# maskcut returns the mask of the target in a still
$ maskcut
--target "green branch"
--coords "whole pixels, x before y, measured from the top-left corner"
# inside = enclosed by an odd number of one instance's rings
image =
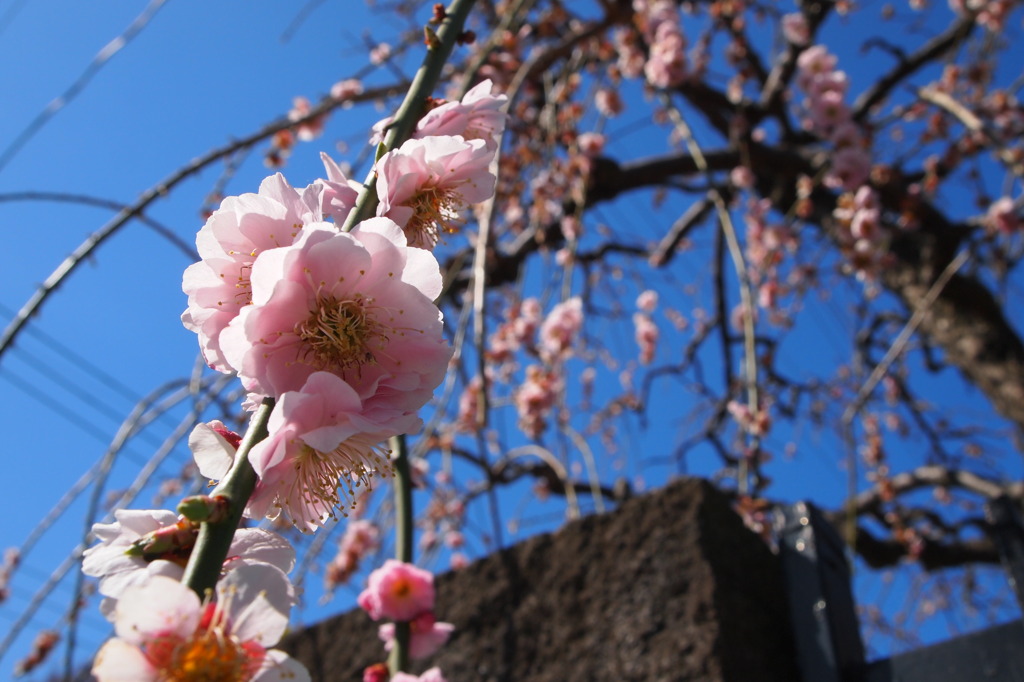
[[[267,437],[267,424],[274,405],[274,399],[266,398],[253,417],[246,434],[237,451],[232,468],[213,493],[229,499],[227,517],[215,522],[202,522],[197,540],[189,559],[182,581],[202,598],[215,587],[235,533],[239,525],[244,509],[257,483],[257,476],[248,459],[248,454],[255,445]]]
[[[201,597],[214,588],[245,507],[256,485],[257,477],[248,460],[248,454],[253,446],[267,437],[267,425],[275,400],[267,398],[254,416],[236,455],[232,469],[214,492],[229,499],[227,519],[202,523],[196,544],[185,571],[183,582]],[[475,0],[454,0],[435,34],[427,28],[428,46],[427,53],[383,141],[384,150],[395,149],[410,136],[423,111],[427,99],[435,89],[443,67],[462,33],[466,18]],[[396,439],[398,456],[396,463],[396,495],[406,500],[397,530],[400,553],[398,558],[412,562],[412,516],[409,466],[403,439]],[[375,188],[376,174],[371,172],[342,230],[348,232],[361,221],[373,215],[377,202]],[[408,650],[408,624],[397,624],[396,659],[404,669]]]
[[[431,28],[426,29],[428,48],[427,53],[411,84],[408,92],[386,133],[382,145],[385,152],[396,148],[409,138],[422,115],[427,98],[431,96],[439,80],[443,67],[463,32],[465,21],[475,0],[455,0],[446,11],[446,15],[435,34]],[[363,185],[363,190],[342,228],[346,232],[350,231],[356,224],[372,216],[378,202],[375,189],[376,173],[372,170]]]

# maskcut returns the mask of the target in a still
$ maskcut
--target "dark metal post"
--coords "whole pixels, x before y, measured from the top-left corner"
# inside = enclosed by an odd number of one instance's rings
[[[1013,589],[1020,607],[1024,612],[1024,531],[1019,510],[1013,500],[1004,494],[986,503],[986,516],[989,523],[992,537],[999,553],[1011,587]]]
[[[850,585],[850,573],[843,542],[834,528],[812,504],[802,502],[780,508],[781,514],[779,533],[780,552],[800,668],[804,682],[853,682],[861,679],[866,661]]]

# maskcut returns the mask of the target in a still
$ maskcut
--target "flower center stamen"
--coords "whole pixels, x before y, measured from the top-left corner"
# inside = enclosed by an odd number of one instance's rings
[[[305,356],[301,360],[321,370],[340,370],[359,369],[362,365],[375,363],[374,351],[380,352],[385,348],[389,340],[388,336],[380,330],[373,317],[367,314],[367,305],[371,301],[357,294],[354,299],[339,300],[330,295],[318,295],[315,308],[307,319],[296,326],[295,331],[305,347]]]
[[[389,461],[389,452],[383,444],[361,435],[355,435],[340,443],[332,452],[324,453],[302,443],[294,462],[296,473],[292,491],[282,497],[286,499],[295,499],[320,516],[334,516],[334,508],[340,508],[343,516],[348,516],[347,509],[355,506],[356,493],[355,488],[365,485],[372,490],[372,481],[375,476],[385,478],[394,474]],[[295,505],[290,505],[293,511],[292,518],[296,518]]]
[[[424,248],[432,248],[438,242],[440,231],[455,232],[454,222],[458,217],[463,201],[460,194],[453,189],[436,186],[426,186],[413,196],[406,205],[415,211],[404,229],[410,246]]]

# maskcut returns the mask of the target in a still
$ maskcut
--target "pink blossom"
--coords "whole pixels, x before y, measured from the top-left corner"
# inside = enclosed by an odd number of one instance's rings
[[[115,618],[116,637],[107,641],[96,655],[92,672],[99,682],[158,682],[177,679],[208,679],[268,682],[288,680],[292,682],[308,681],[310,677],[302,665],[281,651],[268,649],[280,639],[287,625],[288,605],[275,604],[269,596],[278,591],[275,584],[288,578],[268,565],[254,565],[235,570],[217,584],[215,602],[202,603],[190,588],[166,576],[153,576],[143,584],[129,588],[118,603]]]
[[[458,415],[456,421],[456,429],[463,432],[474,433],[478,431],[480,427],[478,413],[483,386],[483,381],[480,376],[476,376],[466,385],[459,399],[458,408]]]
[[[387,43],[382,42],[378,44],[370,50],[369,59],[372,64],[379,65],[383,63],[389,59],[392,51],[391,46]]]
[[[624,104],[621,97],[617,91],[610,88],[599,88],[595,94],[594,99],[595,107],[601,115],[610,118],[617,116],[624,110]]]
[[[493,85],[491,80],[484,80],[469,90],[459,102],[446,102],[430,110],[419,120],[413,137],[419,139],[431,136],[460,136],[465,140],[482,140],[492,152],[497,148],[506,125],[506,114],[503,110],[508,100],[505,95],[492,95]]]
[[[649,364],[653,361],[659,336],[659,332],[658,328],[649,315],[637,312],[633,317],[635,329],[635,339],[641,351],[640,356],[640,362],[645,365]]]
[[[532,365],[527,368],[525,381],[515,392],[513,399],[518,411],[520,429],[531,438],[538,438],[546,427],[546,420],[563,388],[563,382],[558,374],[544,369],[538,365]]]
[[[311,141],[320,136],[323,132],[325,121],[324,115],[318,115],[295,126],[294,130],[297,138],[302,141]],[[309,115],[312,110],[312,106],[309,100],[305,97],[299,97],[293,98],[293,108],[289,111],[288,116],[289,120],[294,121],[298,121]]]
[[[198,333],[201,349],[209,365],[218,371],[229,373],[234,370],[224,357],[220,345],[220,335],[242,308],[252,301],[250,273],[259,254],[267,250],[292,244],[304,225],[322,220],[318,186],[310,186],[300,192],[289,185],[282,175],[276,174],[263,181],[258,193],[226,198],[197,234],[196,243],[201,260],[185,269],[182,289],[188,296],[188,308],[182,315],[182,322],[187,328]]]
[[[647,61],[644,68],[644,73],[649,83],[657,88],[667,88],[674,87],[682,83],[687,78],[687,65],[685,52],[686,42],[684,35],[678,26],[672,26],[665,24],[659,27],[655,42],[651,44]]]
[[[2,564],[0,564],[0,603],[4,602],[9,596],[9,590],[10,580],[14,570],[20,564],[21,556],[21,550],[15,547],[9,547],[4,551]]]
[[[363,558],[379,549],[380,543],[380,531],[374,523],[365,519],[353,519],[347,524],[345,532],[339,544],[338,553],[325,568],[325,582],[329,590],[347,581],[358,569]]]
[[[617,65],[624,77],[631,78],[637,78],[642,75],[646,58],[640,46],[636,32],[632,30],[619,29],[613,33],[613,39],[618,56]]]
[[[403,233],[390,219],[378,218],[365,221],[349,233],[340,233],[328,225],[308,226],[294,245],[264,253],[252,266],[253,305],[245,307],[222,334],[223,352],[251,391],[274,396],[300,389],[314,371],[331,371],[345,380],[364,401],[380,401],[409,415],[421,409],[446,372],[451,352],[443,337],[441,314],[432,301],[440,292],[441,278],[436,259],[429,252],[406,247]]]
[[[337,100],[348,100],[361,94],[364,90],[361,80],[350,78],[339,81],[331,87],[330,92],[331,97]]]
[[[864,135],[858,125],[849,120],[845,120],[837,125],[832,131],[828,137],[837,150],[848,147],[857,147],[862,146],[864,139]]]
[[[313,372],[299,391],[287,391],[280,396],[268,422],[269,437],[252,447],[248,457],[259,479],[248,505],[251,515],[275,518],[282,512],[302,531],[314,530],[334,516],[334,509],[355,506],[356,493],[352,485],[372,487],[373,477],[391,475],[388,452],[382,442],[392,435],[407,432],[419,427],[420,421],[414,412],[392,409],[386,400],[363,402],[353,388],[338,376],[329,372]]]
[[[643,312],[650,313],[654,311],[657,305],[658,299],[658,293],[653,290],[645,290],[639,294],[636,301],[636,305],[639,310]]]
[[[830,187],[839,187],[851,191],[861,186],[868,180],[871,170],[871,157],[868,151],[860,148],[844,148],[837,151],[832,157],[832,164],[825,178],[825,184]]]
[[[409,653],[410,658],[417,660],[429,657],[442,647],[448,640],[454,629],[454,625],[436,621],[433,611],[424,611],[410,621],[410,630]],[[385,623],[378,628],[378,636],[385,644],[385,650],[389,652],[393,649],[395,637],[395,623]]]
[[[507,115],[504,110],[507,100],[505,95],[492,95],[493,82],[489,79],[481,82],[468,91],[461,101],[432,100],[436,105],[422,116],[411,136],[415,140],[433,136],[458,136],[465,140],[483,140],[492,154],[497,148],[505,128]],[[372,127],[371,144],[377,144],[383,141],[387,130],[395,119],[392,115],[379,121]]]
[[[730,173],[730,182],[736,187],[745,189],[753,186],[755,178],[751,169],[746,166],[736,166]]]
[[[468,558],[463,552],[452,552],[450,559],[450,568],[453,570],[459,570],[465,568],[470,563]]]
[[[683,82],[688,77],[685,50],[687,43],[682,30],[680,14],[676,3],[666,0],[654,0],[650,2],[635,2],[634,7],[643,30],[644,37],[648,44],[648,56],[643,70],[648,82],[655,87],[662,88],[673,87]]]
[[[571,355],[574,342],[583,322],[582,303],[580,297],[573,297],[555,306],[545,319],[540,330],[540,341],[543,351],[551,358],[563,358]]]
[[[755,436],[765,436],[770,428],[771,424],[771,420],[770,416],[766,410],[762,408],[752,412],[748,405],[732,400],[727,405],[727,409],[743,430]]]
[[[805,16],[801,13],[790,13],[783,16],[781,23],[784,36],[789,43],[799,46],[804,46],[810,41],[810,30]]]
[[[804,92],[812,92],[814,82],[817,77],[832,72],[835,68],[837,61],[836,57],[828,52],[827,48],[822,45],[814,45],[800,53],[797,59],[797,65],[798,69],[797,80],[799,86]]]
[[[1011,234],[1018,230],[1021,223],[1014,201],[1008,197],[1002,197],[991,204],[987,213],[986,220],[987,224],[994,230],[1007,234]]]
[[[591,158],[599,156],[604,150],[606,139],[604,135],[592,132],[581,133],[577,138],[577,143],[581,152],[586,156]]]
[[[317,181],[319,188],[320,207],[323,217],[332,219],[336,225],[343,225],[357,199],[362,186],[359,182],[347,178],[341,168],[325,153],[321,152],[321,159],[325,167],[327,179]]]
[[[368,580],[368,586],[358,597],[358,603],[370,616],[373,620],[387,619],[405,622],[411,621],[422,613],[433,611],[435,596],[432,573],[407,563],[389,559],[382,566],[371,573]]]
[[[436,245],[441,231],[454,232],[459,213],[469,205],[486,200],[493,194],[496,180],[488,168],[493,155],[482,140],[463,140],[457,137],[430,136],[406,141],[400,148],[387,153],[374,165],[378,176],[376,187],[380,203],[377,210],[378,216],[386,216],[402,226],[411,246],[429,249]]]
[[[194,543],[197,527],[167,510],[116,510],[114,523],[93,525],[92,534],[101,541],[84,552],[82,571],[87,575],[100,579],[98,592],[108,598],[100,609],[109,615],[113,608],[113,600],[119,599],[127,588],[141,584],[155,574],[180,579]],[[287,574],[294,564],[294,550],[284,538],[268,530],[253,528],[236,530],[224,568],[227,572],[241,566],[256,563],[271,564]],[[164,531],[164,539],[158,546],[154,543],[142,545],[143,538],[157,531]]]
[[[843,93],[832,90],[824,90],[817,93],[809,102],[810,130],[827,134],[850,119],[850,112],[844,101]]]

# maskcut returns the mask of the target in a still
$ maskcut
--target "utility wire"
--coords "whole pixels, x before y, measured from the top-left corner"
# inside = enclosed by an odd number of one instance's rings
[[[79,77],[63,94],[52,100],[10,144],[0,155],[0,173],[21,149],[52,117],[69,103],[82,91],[105,64],[143,30],[159,9],[164,5],[167,0],[152,0],[145,10],[135,19],[123,33],[109,42],[100,50]]]

